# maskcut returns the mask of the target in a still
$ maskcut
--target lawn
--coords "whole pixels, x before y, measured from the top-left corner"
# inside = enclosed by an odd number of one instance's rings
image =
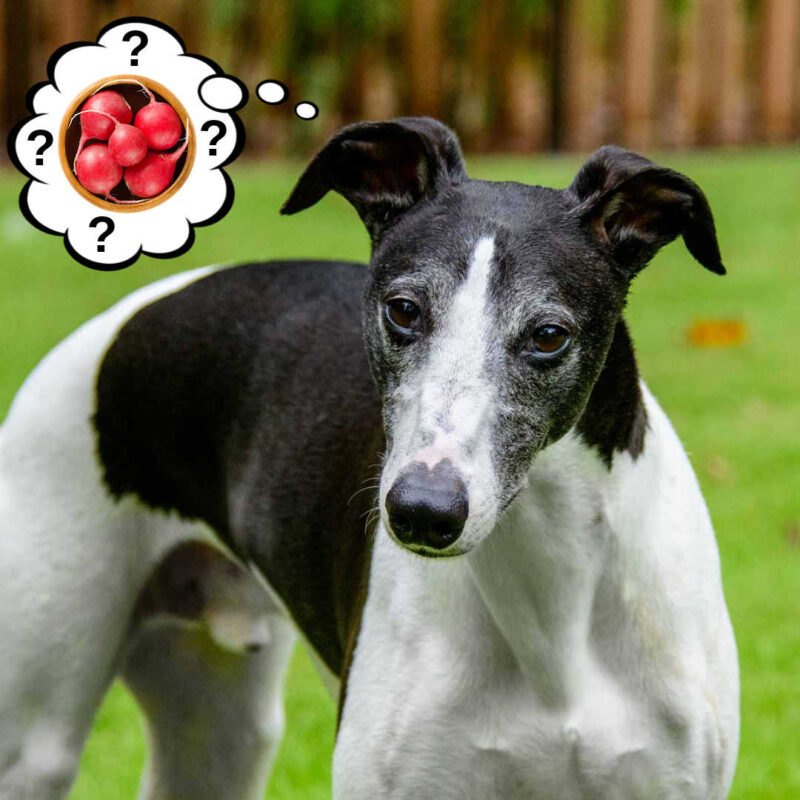
[[[628,313],[643,374],[673,421],[698,473],[719,538],[726,592],[739,646],[742,682],[742,739],[733,799],[782,800],[800,797],[800,375],[797,361],[800,342],[800,153],[796,149],[671,155],[664,160],[689,174],[704,188],[714,209],[728,278],[717,278],[694,263],[681,244],[670,245],[635,282]],[[229,216],[211,228],[200,228],[191,252],[175,260],[143,259],[120,273],[100,273],[82,267],[68,258],[61,240],[32,229],[17,210],[17,196],[23,180],[17,174],[0,171],[0,419],[22,380],[44,354],[74,327],[132,290],[161,276],[203,264],[289,256],[367,258],[367,239],[355,215],[339,197],[326,198],[318,207],[291,219],[276,214],[300,166],[250,165],[232,170],[238,196]],[[288,729],[267,797],[273,800],[315,800],[328,797],[335,710],[305,653],[297,651],[286,692]],[[134,702],[121,685],[115,685],[99,713],[70,800],[133,800],[144,755],[142,728]],[[569,181],[579,160],[572,158],[492,158],[471,160],[474,176],[561,185]],[[745,343],[729,348],[697,348],[687,345],[686,330],[695,320],[738,319],[747,327]]]

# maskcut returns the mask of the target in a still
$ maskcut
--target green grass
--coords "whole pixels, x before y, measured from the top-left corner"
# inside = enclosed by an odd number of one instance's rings
[[[800,526],[798,439],[800,435],[800,325],[800,152],[781,150],[669,156],[669,163],[689,173],[706,191],[715,211],[728,278],[720,279],[698,267],[679,243],[668,247],[636,282],[628,309],[644,377],[671,417],[691,456],[707,498],[720,542],[726,592],[739,644],[742,682],[742,739],[733,799],[779,800],[800,797]],[[37,232],[22,219],[16,205],[21,179],[11,172],[0,175],[0,414],[36,362],[69,331],[131,290],[164,275],[202,264],[287,256],[367,258],[367,240],[355,216],[341,198],[331,196],[316,208],[291,219],[276,215],[299,166],[250,166],[233,171],[238,199],[227,218],[208,229],[198,229],[196,245],[188,254],[169,262],[145,258],[121,273],[95,273],[68,259],[60,239]],[[293,661],[287,692],[288,730],[267,796],[274,800],[315,800],[329,795],[334,709],[304,652]],[[115,685],[99,713],[71,800],[133,799],[144,752],[141,724],[133,701],[123,688]],[[472,162],[475,176],[563,185],[570,179],[579,160],[571,158],[510,159],[497,157]],[[742,319],[750,332],[745,346],[726,349],[695,349],[686,345],[685,329],[693,320],[716,317]]]

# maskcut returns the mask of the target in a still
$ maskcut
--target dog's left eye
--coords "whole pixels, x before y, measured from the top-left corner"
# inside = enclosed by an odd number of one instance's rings
[[[421,313],[419,307],[411,301],[405,298],[398,297],[388,300],[386,304],[386,314],[391,323],[403,333],[410,333],[420,326]]]
[[[538,327],[522,349],[525,354],[543,357],[550,357],[558,355],[565,350],[570,341],[570,336],[567,330],[560,326],[551,324]]]

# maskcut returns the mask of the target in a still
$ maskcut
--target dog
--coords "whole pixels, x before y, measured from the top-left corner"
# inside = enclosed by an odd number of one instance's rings
[[[372,239],[371,264],[289,261],[195,270],[145,287],[79,329],[44,359],[18,392],[0,434],[0,628],[5,660],[0,677],[0,799],[51,800],[67,794],[95,711],[114,676],[122,675],[145,711],[150,749],[140,792],[142,800],[261,799],[283,726],[281,684],[296,637],[304,638],[340,704],[332,784],[336,800],[724,799],[732,782],[738,745],[738,657],[721,585],[719,558],[709,517],[690,464],[666,416],[640,379],[623,311],[630,282],[663,245],[681,236],[694,259],[714,273],[724,273],[711,210],[700,188],[684,175],[614,146],[596,151],[565,190],[469,179],[455,134],[431,118],[405,118],[344,127],[312,159],[281,211],[294,215],[335,190],[354,206]]]

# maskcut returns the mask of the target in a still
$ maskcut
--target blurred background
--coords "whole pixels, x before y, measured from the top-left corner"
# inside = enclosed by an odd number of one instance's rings
[[[105,274],[86,269],[69,258],[60,239],[32,228],[19,212],[18,197],[25,180],[0,154],[0,420],[24,378],[52,346],[85,321],[134,289],[165,275],[206,264],[288,257],[368,259],[366,232],[345,200],[333,195],[301,215],[286,218],[277,213],[310,155],[330,132],[346,121],[414,114],[432,114],[453,126],[463,141],[471,176],[565,187],[589,150],[607,141],[626,145],[687,174],[705,190],[715,215],[727,276],[723,280],[696,266],[680,242],[668,247],[634,283],[627,312],[644,376],[684,441],[710,509],[720,547],[725,589],[737,637],[742,677],[742,739],[732,800],[795,800],[800,797],[800,428],[800,326],[800,0],[297,0],[0,0],[0,127],[3,133],[27,113],[23,100],[30,85],[45,79],[47,58],[60,44],[95,39],[104,24],[127,15],[152,16],[180,33],[190,51],[208,56],[248,85],[251,100],[241,113],[248,133],[246,151],[229,169],[237,190],[234,206],[224,219],[198,231],[194,248],[177,259],[142,258],[128,269]],[[297,649],[285,694],[288,726],[267,798],[271,800],[324,800],[330,797],[330,767],[336,712],[302,647]],[[70,800],[133,800],[146,751],[142,719],[130,694],[116,682],[97,716]],[[254,87],[268,77],[289,86],[289,102],[276,108],[257,101]],[[321,112],[313,122],[298,120],[291,107],[301,99],[316,102]]]
[[[103,24],[125,15],[157,17],[181,33],[189,51],[208,55],[254,90],[260,80],[276,77],[289,85],[292,102],[308,98],[319,105],[321,125],[309,126],[288,115],[268,115],[252,100],[242,113],[249,134],[246,154],[254,157],[306,150],[343,122],[405,114],[434,115],[457,128],[467,151],[587,150],[610,140],[637,149],[789,142],[800,138],[800,2],[796,0],[408,0],[273,0],[4,0],[0,23],[0,130],[5,131],[24,114],[24,93],[30,85],[45,78],[46,59],[60,44],[95,39]]]

